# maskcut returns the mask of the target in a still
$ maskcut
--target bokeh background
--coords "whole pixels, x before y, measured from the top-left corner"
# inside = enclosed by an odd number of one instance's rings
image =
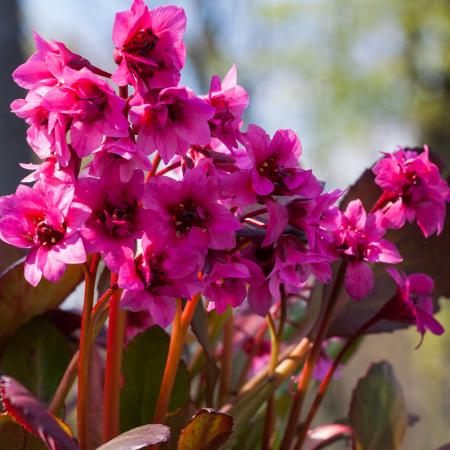
[[[207,92],[211,74],[224,75],[233,62],[237,64],[240,83],[249,91],[251,102],[245,120],[259,124],[272,133],[279,128],[293,128],[300,135],[303,145],[305,166],[311,167],[330,188],[345,187],[376,159],[380,151],[394,149],[396,145],[414,145],[427,143],[450,164],[450,2],[446,0],[277,0],[172,0],[174,4],[185,7],[188,17],[187,36],[188,58],[182,81],[201,94]],[[111,31],[115,11],[129,8],[129,0],[2,0],[0,19],[0,194],[12,193],[24,173],[16,164],[33,158],[26,146],[24,124],[9,113],[9,102],[24,94],[12,82],[10,73],[33,49],[31,34],[33,29],[45,37],[63,41],[74,51],[82,54],[100,67],[113,70]],[[420,420],[408,430],[404,450],[432,450],[450,440],[450,332],[438,339],[428,335],[422,347],[416,351],[418,336],[413,330],[366,338],[357,355],[343,371],[342,378],[335,383],[318,422],[345,416],[352,388],[371,362],[386,359],[392,362],[404,390],[408,408]],[[450,329],[450,302],[443,302],[438,318]],[[152,1],[152,6],[169,2]]]

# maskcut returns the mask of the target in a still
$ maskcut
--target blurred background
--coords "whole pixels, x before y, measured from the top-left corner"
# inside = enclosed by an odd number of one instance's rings
[[[185,7],[188,17],[186,40],[188,55],[182,81],[200,93],[207,93],[211,74],[224,75],[233,63],[237,64],[239,81],[250,94],[251,103],[245,121],[257,123],[272,133],[279,128],[291,128],[300,134],[304,151],[304,165],[312,167],[319,178],[326,180],[329,188],[346,187],[385,150],[390,151],[397,145],[429,144],[446,162],[450,162],[450,2],[445,0],[193,0],[174,0],[170,3]],[[109,70],[113,70],[111,32],[115,11],[129,8],[129,0],[3,0],[0,21],[0,139],[1,145],[0,194],[12,193],[24,173],[16,163],[30,161],[32,156],[26,145],[24,124],[9,112],[10,101],[24,95],[12,82],[10,74],[33,50],[32,29],[45,37],[64,41],[70,49],[88,58],[96,65]],[[371,360],[390,359],[403,386],[409,411],[421,418],[409,431],[404,446],[404,450],[432,450],[450,439],[450,332],[438,339],[427,335],[423,346],[417,351],[418,336],[413,330],[366,339],[357,355],[344,370],[342,379],[336,382],[319,422],[345,416],[352,387],[365,372]],[[437,318],[450,330],[450,305],[445,302]],[[169,2],[152,1],[153,6]]]

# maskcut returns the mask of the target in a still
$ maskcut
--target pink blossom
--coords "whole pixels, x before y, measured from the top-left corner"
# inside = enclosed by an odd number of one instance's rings
[[[131,103],[132,107],[130,113],[132,123],[139,131],[137,142],[138,146],[150,153],[158,150],[162,159],[167,164],[175,154],[184,156],[188,150],[190,145],[208,145],[211,138],[208,120],[214,115],[214,109],[203,100],[198,97],[191,91],[183,87],[162,89],[154,99],[143,99],[136,94]]]
[[[126,258],[119,271],[119,286],[125,289],[121,301],[123,307],[133,311],[148,311],[155,323],[163,327],[167,326],[172,322],[176,307],[176,299],[182,297],[189,297],[200,291],[200,283],[197,277],[198,266],[191,252],[179,252],[176,248],[167,247],[162,237],[165,231],[161,230],[156,239],[150,240],[145,234],[142,240],[143,253],[134,258],[134,253],[130,248],[126,252]]]
[[[40,164],[20,164],[21,167],[27,170],[33,171],[23,179],[22,182],[34,182],[40,180],[44,183],[49,182],[51,183],[56,180],[68,184],[75,183],[77,172],[79,168],[78,165],[79,161],[74,158],[71,159],[69,164],[66,168],[61,166],[54,155],[49,157],[43,162]]]
[[[63,73],[64,68],[68,67],[74,70],[78,70],[85,68],[99,72],[88,60],[72,52],[61,42],[55,41],[47,42],[38,34],[34,32],[33,35],[36,45],[37,51],[29,57],[27,61],[16,69],[13,74],[13,79],[18,85],[26,89],[34,89],[40,86],[53,86],[63,81],[64,78]],[[105,73],[100,71],[101,74],[108,75]]]
[[[74,190],[73,185],[48,181],[47,183],[37,182],[33,188],[20,184],[15,194],[0,198],[0,238],[6,242],[17,247],[32,249],[25,259],[25,279],[35,287],[43,276],[50,281],[57,281],[63,274],[67,264],[79,264],[86,261],[86,254],[79,231],[91,211],[84,205],[73,202]]]
[[[353,299],[358,300],[366,296],[372,290],[374,283],[373,272],[367,263],[380,262],[393,264],[400,263],[402,259],[396,247],[389,241],[381,238],[385,235],[385,229],[379,223],[381,217],[377,214],[367,214],[359,198],[349,203],[345,212],[340,215],[338,221],[339,226],[335,234],[335,247],[338,253],[348,264],[344,284],[347,291]]]
[[[152,213],[152,221],[148,229],[150,234],[155,235],[151,230],[155,228],[156,232],[161,229],[167,230],[168,236],[168,245],[180,246],[197,250],[200,256],[205,255],[208,248],[216,250],[225,250],[235,248],[235,233],[240,227],[240,222],[226,207],[220,204],[219,189],[217,181],[214,177],[209,177],[198,167],[187,172],[180,182],[164,176],[152,179],[148,184],[148,190],[144,198],[144,204]]]
[[[434,282],[432,278],[424,274],[419,273],[415,274],[407,275],[392,268],[386,270],[394,280],[397,285],[397,289],[396,293],[385,305],[377,315],[381,319],[385,319],[408,324],[415,324],[419,333],[423,336],[427,330],[436,335],[441,335],[445,331],[441,324],[433,317],[433,309],[432,292],[434,288]]]
[[[426,238],[436,232],[438,235],[442,232],[446,211],[446,203],[450,197],[450,190],[446,181],[441,178],[438,167],[430,161],[428,147],[425,145],[422,152],[406,149],[401,149],[391,154],[387,154],[374,166],[373,171],[376,176],[375,182],[385,191],[374,209],[380,209],[383,214],[382,226],[393,228],[400,228],[407,222],[411,222],[415,220]]]
[[[112,78],[120,87],[130,83],[142,92],[150,89],[177,86],[180,78],[180,71],[184,65],[185,55],[185,47],[183,41],[186,23],[184,9],[173,6],[159,7],[149,11],[143,0],[134,0],[130,10],[117,13],[113,30],[113,41],[115,45],[114,57],[116,62],[119,66]]]
[[[234,64],[221,82],[218,76],[212,76],[210,91],[207,100],[215,109],[214,117],[209,120],[209,125],[211,129],[211,135],[219,139],[230,149],[238,147],[237,138],[240,134],[240,128],[242,124],[242,114],[247,107],[249,102],[248,95],[244,88],[237,84],[237,74],[235,65]]]
[[[76,199],[90,208],[92,213],[80,231],[88,252],[100,252],[109,268],[113,271],[118,271],[121,265],[125,261],[127,249],[134,250],[135,240],[141,237],[151,219],[150,213],[141,206],[141,200],[144,188],[142,172],[136,171],[128,183],[123,183],[118,180],[108,177],[104,177],[99,179],[90,177],[82,178],[78,181],[76,188]]]
[[[121,137],[128,137],[128,121],[124,114],[125,100],[117,96],[109,84],[95,75],[85,67],[77,72],[67,67],[63,70],[64,84],[60,86],[53,88],[46,93],[43,100],[43,106],[49,111],[69,116],[71,120],[70,129],[71,145],[80,157],[87,156],[100,146],[104,136],[120,138]]]
[[[121,182],[125,183],[131,180],[135,170],[150,170],[151,166],[150,162],[146,154],[138,148],[132,139],[128,138],[106,138],[99,148],[92,153],[94,157],[89,166],[89,174],[101,177],[104,173],[111,177],[118,176]]]

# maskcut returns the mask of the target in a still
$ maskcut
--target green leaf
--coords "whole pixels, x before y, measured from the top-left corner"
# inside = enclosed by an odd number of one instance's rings
[[[71,358],[71,349],[65,336],[48,320],[42,317],[37,317],[23,327],[9,340],[0,357],[0,369],[6,374],[16,379],[41,400],[44,404],[49,404]]]
[[[226,442],[232,431],[233,425],[233,421],[232,416],[209,409],[203,408],[198,411],[192,419],[182,431],[178,443],[178,450],[216,450],[220,448],[222,444]]]
[[[169,337],[165,331],[155,326],[136,336],[125,349],[123,357],[123,370],[124,384],[121,394],[120,414],[122,432],[148,423],[152,421],[160,387],[169,347]],[[172,412],[189,401],[190,383],[189,374],[183,361],[181,361],[176,377],[168,411]]]
[[[24,278],[24,261],[15,264],[4,271],[0,276],[0,347],[4,344],[9,337],[18,329],[32,318],[41,314],[48,310],[56,308],[68,295],[74,291],[77,286],[83,279],[82,267],[74,265],[68,266],[62,278],[57,283],[51,283],[44,279],[35,287],[31,286]]]
[[[170,429],[166,426],[159,424],[149,424],[151,425],[146,425],[132,429],[120,435],[101,446],[96,449],[98,450],[137,450],[160,444],[167,442],[170,436]]]
[[[0,449],[15,450],[47,450],[46,445],[37,437],[26,430],[7,414],[0,414]]]
[[[357,450],[395,450],[399,449],[404,438],[408,423],[408,416],[402,391],[390,364],[386,362],[380,362],[371,366],[368,372],[358,383],[353,393],[349,415],[350,423],[353,429]]]

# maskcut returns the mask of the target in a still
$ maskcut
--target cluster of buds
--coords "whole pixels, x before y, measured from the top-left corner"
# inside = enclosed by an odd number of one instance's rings
[[[37,51],[12,74],[18,85],[28,90],[26,97],[12,102],[12,111],[28,123],[28,143],[43,163],[23,166],[32,171],[18,188],[15,194],[0,198],[0,238],[11,245],[29,249],[25,265],[25,278],[34,286],[43,278],[57,282],[68,264],[84,264],[89,254],[100,254],[109,270],[117,275],[118,286],[123,289],[122,306],[132,311],[144,311],[155,324],[165,327],[174,319],[177,298],[190,298],[199,292],[219,314],[248,300],[248,308],[263,317],[282,296],[299,293],[311,279],[324,284],[332,279],[332,262],[343,260],[346,268],[344,287],[354,300],[364,299],[375,285],[371,264],[399,264],[403,259],[394,244],[384,238],[386,231],[416,221],[426,237],[442,231],[450,189],[431,160],[427,148],[413,149],[400,148],[392,154],[386,154],[374,167],[375,181],[384,192],[370,213],[358,199],[351,202],[342,211],[337,204],[343,191],[324,192],[324,184],[301,165],[302,145],[294,131],[282,128],[271,137],[258,125],[243,126],[242,116],[249,103],[248,93],[238,83],[234,65],[223,79],[213,75],[209,92],[200,96],[178,82],[185,60],[185,13],[180,7],[166,6],[149,10],[142,0],[134,0],[130,10],[116,14],[113,32],[115,73],[109,74],[68,49],[62,42],[47,42],[35,34]],[[400,289],[395,301],[406,303],[411,310],[402,319],[416,321],[422,334],[427,327],[438,334],[443,330],[429,321],[429,304],[423,313],[411,312],[412,307],[420,309],[423,302],[411,303],[409,292],[422,285],[428,296],[431,280],[425,277],[406,278],[390,270]]]

